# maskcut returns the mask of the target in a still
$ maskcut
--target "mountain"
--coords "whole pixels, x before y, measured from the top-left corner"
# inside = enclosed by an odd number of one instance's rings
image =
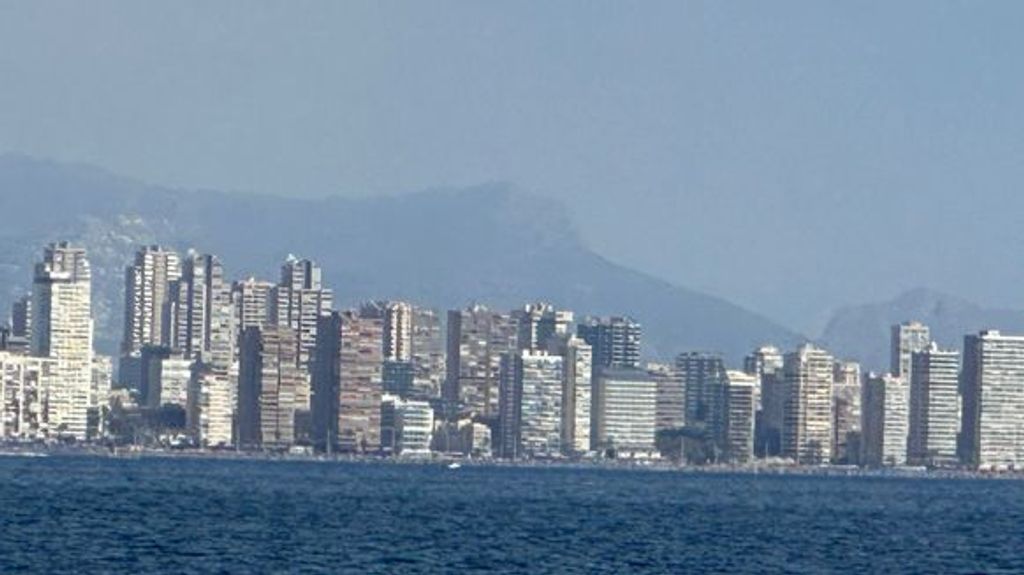
[[[876,370],[887,370],[889,366],[890,327],[894,324],[911,320],[920,321],[930,327],[932,338],[944,347],[960,349],[964,335],[984,329],[999,329],[1009,333],[1024,333],[1024,312],[984,308],[961,298],[921,288],[909,291],[887,302],[843,308],[835,313],[825,329],[821,338],[822,343],[837,354],[861,361],[865,367]]]
[[[0,240],[0,305],[8,306],[11,300],[31,287],[31,268],[46,243],[62,238],[80,242],[89,250],[93,265],[98,347],[110,354],[120,340],[123,299],[123,269],[138,246],[156,242],[183,250],[191,248],[220,255],[231,278],[253,275],[276,279],[278,266],[290,252],[319,261],[340,305],[352,305],[368,298],[402,298],[441,308],[454,308],[477,302],[507,310],[540,299],[575,310],[579,314],[628,314],[643,322],[647,355],[665,358],[687,348],[719,350],[734,362],[755,345],[768,341],[790,346],[802,339],[799,335],[760,316],[715,297],[689,290],[609,262],[583,245],[563,207],[500,184],[369,199],[297,199],[215,191],[184,191],[149,185],[87,166],[62,164],[15,155],[0,156],[0,213],[5,215]]]

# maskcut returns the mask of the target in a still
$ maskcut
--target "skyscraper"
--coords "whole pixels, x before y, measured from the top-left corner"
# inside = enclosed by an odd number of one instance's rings
[[[350,452],[362,452],[377,451],[381,446],[380,425],[382,386],[383,342],[383,321],[376,318],[364,318],[354,311],[333,312],[321,318],[318,326],[313,379],[312,414],[313,440],[318,449],[337,449]]]
[[[172,330],[171,310],[171,284],[181,278],[181,261],[177,252],[158,246],[145,246],[136,252],[133,263],[125,269],[125,307],[124,330],[121,349],[122,355],[136,354],[145,346],[170,346]]]
[[[857,464],[860,453],[861,411],[862,388],[860,364],[849,361],[838,361],[834,363],[833,378],[833,444],[831,457],[832,463]]]
[[[908,410],[908,386],[904,379],[889,374],[883,375],[869,374],[864,383],[862,407],[863,411],[862,450],[862,464],[870,466],[897,466],[906,464],[909,417]]]
[[[235,345],[234,315],[230,288],[226,282],[223,266],[217,257],[209,254],[201,255],[191,251],[183,261],[181,278],[171,284],[174,323],[171,341],[172,348],[182,353],[186,358],[199,360],[202,364],[227,370],[233,361]]]
[[[498,413],[498,385],[500,358],[502,354],[516,351],[518,330],[516,321],[508,314],[494,312],[483,306],[476,305],[463,310],[453,310],[448,313],[447,364],[443,397],[449,409],[486,418],[495,418]]]
[[[833,357],[827,352],[810,344],[804,344],[794,352],[785,355],[784,362],[785,397],[783,409],[783,424],[781,436],[782,455],[802,464],[813,464],[828,463],[832,450],[832,402]]]
[[[590,345],[574,335],[570,334],[559,338],[558,351],[563,357],[563,398],[562,450],[567,454],[578,454],[590,451],[590,442],[592,411],[592,351]]]
[[[606,367],[623,368],[637,368],[640,362],[641,325],[630,318],[625,317],[591,318],[586,319],[576,327],[578,336],[592,346],[594,366],[595,370]]]
[[[933,467],[950,466],[957,464],[957,439],[960,428],[959,369],[959,353],[954,350],[942,350],[933,342],[927,350],[914,353],[910,387],[908,462],[915,465],[925,465]]]
[[[271,298],[274,285],[270,282],[253,278],[234,282],[232,289],[232,300],[236,316],[235,323],[240,337],[248,327],[262,327],[271,323]]]
[[[726,374],[725,394],[724,440],[723,451],[726,459],[734,463],[746,463],[754,458],[755,405],[756,389],[758,381],[756,376],[740,371],[728,370]]]
[[[983,469],[1018,469],[1024,466],[1024,381],[1024,337],[1002,335],[999,331],[991,330],[966,336],[964,342],[961,394],[962,400],[960,459],[966,465]]]
[[[891,327],[891,359],[890,372],[897,377],[903,377],[909,383],[912,367],[912,354],[927,349],[931,341],[929,327],[915,321],[898,324]]]
[[[171,284],[173,328],[171,339],[172,349],[184,359],[195,362],[187,393],[186,423],[190,433],[199,444],[205,447],[225,446],[231,443],[237,386],[232,374],[237,341],[230,287],[226,282],[223,266],[216,256],[190,251],[183,261],[181,278]]]
[[[544,351],[523,350],[504,354],[501,360],[500,409],[499,429],[501,434],[499,452],[502,457],[513,459],[525,456],[531,457],[560,455],[562,451],[563,421],[563,358]]]
[[[317,337],[318,322],[320,317],[330,313],[333,303],[333,292],[323,286],[321,268],[311,260],[299,259],[290,255],[282,266],[280,284],[273,289],[271,297],[271,316],[274,324],[292,328],[296,332],[299,343],[299,367],[308,373]]]
[[[296,402],[296,390],[304,380],[297,364],[298,342],[293,329],[283,326],[251,326],[243,333],[240,357],[238,404],[237,408],[239,443],[243,447],[276,449],[288,447],[296,441],[295,417],[298,406]]]
[[[48,418],[52,432],[82,440],[87,438],[88,416],[93,378],[93,321],[91,315],[91,272],[85,249],[62,242],[46,247],[42,261],[35,266],[32,307],[33,319],[31,351],[33,355],[52,358],[56,361],[55,382],[48,399]]]
[[[718,354],[699,352],[688,352],[677,355],[675,362],[675,368],[682,380],[685,394],[685,424],[692,427],[703,426],[712,437],[719,447],[723,447],[725,427],[725,399],[726,371],[722,357]]]
[[[759,385],[755,423],[755,454],[760,457],[777,456],[781,454],[781,436],[784,416],[785,392],[785,382],[783,376],[784,358],[779,349],[773,346],[761,346],[745,358],[744,371],[758,378]]]

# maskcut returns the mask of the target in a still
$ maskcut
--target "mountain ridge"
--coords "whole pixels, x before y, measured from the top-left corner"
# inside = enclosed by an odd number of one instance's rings
[[[644,325],[645,352],[651,357],[665,359],[688,348],[713,349],[735,362],[756,345],[770,341],[787,347],[803,340],[802,336],[757,314],[725,301],[622,266],[588,249],[580,238],[564,206],[499,183],[463,188],[438,188],[414,194],[355,199],[340,197],[298,199],[216,190],[180,190],[152,185],[82,164],[70,165],[18,155],[0,155],[0,212],[20,214],[0,234],[0,305],[7,306],[16,294],[31,288],[31,266],[46,243],[65,238],[85,244],[93,261],[98,346],[108,354],[117,347],[123,301],[123,269],[138,246],[157,242],[183,251],[191,247],[221,255],[230,279],[252,276],[276,279],[277,266],[291,252],[320,262],[327,282],[335,290],[338,305],[353,305],[368,298],[403,298],[442,309],[461,307],[475,301],[506,310],[540,298],[583,314],[632,315]]]
[[[830,349],[862,362],[865,367],[883,372],[889,368],[889,328],[896,323],[915,320],[929,326],[933,339],[943,348],[960,349],[964,335],[986,329],[1000,329],[1006,332],[1024,333],[1024,311],[983,307],[964,298],[928,288],[919,287],[902,293],[890,300],[859,305],[845,306],[836,310],[823,331],[820,341]]]

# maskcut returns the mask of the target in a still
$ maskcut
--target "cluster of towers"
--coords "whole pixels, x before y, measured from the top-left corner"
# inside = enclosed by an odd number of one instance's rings
[[[475,305],[445,314],[403,301],[373,301],[339,312],[315,262],[288,256],[275,283],[253,278],[230,282],[217,256],[150,246],[140,249],[125,270],[125,316],[117,382],[113,385],[112,360],[94,353],[90,265],[84,249],[63,242],[48,246],[34,269],[32,294],[15,302],[10,328],[0,333],[0,395],[3,399],[3,439],[113,439],[214,448],[273,450],[302,449],[356,453],[457,453],[518,459],[613,455],[617,457],[670,457],[693,463],[742,463],[771,458],[805,464],[914,465],[1014,470],[1024,463],[1024,338],[987,331],[965,337],[963,352],[939,349],[926,326],[912,322],[892,327],[890,372],[863,374],[858,363],[838,360],[825,350],[807,343],[786,354],[771,345],[758,348],[745,359],[742,371],[728,368],[720,354],[691,351],[666,364],[642,362],[641,325],[627,317],[586,318],[577,322],[573,312],[540,302],[506,312]]]

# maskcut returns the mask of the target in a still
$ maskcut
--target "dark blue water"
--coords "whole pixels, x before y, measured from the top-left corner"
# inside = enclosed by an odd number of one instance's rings
[[[913,572],[917,573],[1024,572],[1024,482],[743,476],[694,476],[675,473],[599,470],[428,467],[301,462],[72,458],[37,459],[0,457],[0,572],[141,572],[562,573],[699,572],[742,573]]]

